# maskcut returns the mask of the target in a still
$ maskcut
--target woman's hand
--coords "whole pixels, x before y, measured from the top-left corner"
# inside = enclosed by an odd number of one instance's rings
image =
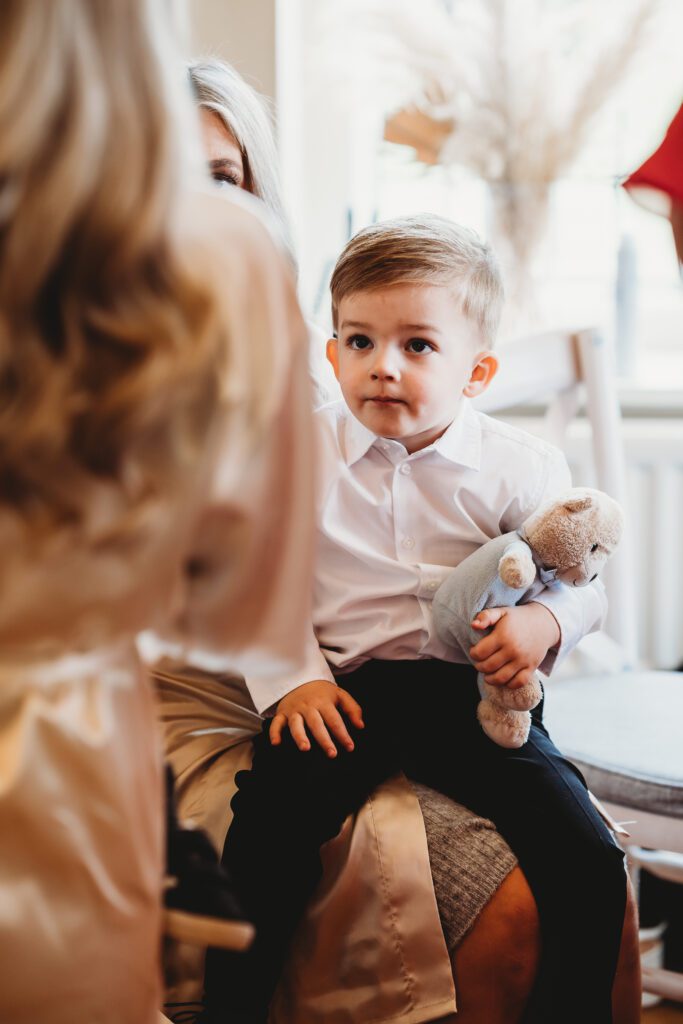
[[[338,708],[345,712],[352,724],[358,728],[364,728],[361,707],[349,693],[340,687],[326,680],[315,680],[301,685],[284,696],[279,703],[270,726],[269,734],[272,745],[280,745],[283,727],[287,726],[298,748],[302,751],[308,751],[311,745],[307,733],[307,729],[329,757],[337,757],[337,749],[330,736],[330,730],[348,751],[354,750],[354,744]]]
[[[560,632],[559,625],[551,612],[543,605],[533,602],[511,607],[485,609],[473,620],[472,626],[477,629],[493,628],[491,632],[470,649],[469,654],[475,668],[483,674],[485,683],[493,685],[507,685],[514,690],[530,682],[537,668],[546,656],[548,650],[560,642]]]

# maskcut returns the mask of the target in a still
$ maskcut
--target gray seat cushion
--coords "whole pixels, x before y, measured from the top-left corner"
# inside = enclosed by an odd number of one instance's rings
[[[674,818],[683,818],[683,673],[658,671],[635,671],[550,681],[545,686],[546,696],[544,722],[557,747],[583,772],[590,788],[600,799]]]

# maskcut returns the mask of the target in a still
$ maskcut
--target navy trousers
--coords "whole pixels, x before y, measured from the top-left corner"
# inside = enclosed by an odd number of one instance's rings
[[[541,924],[542,948],[538,978],[527,1017],[538,1024],[608,1024],[611,1020],[611,990],[619,951],[626,898],[626,876],[622,852],[590,802],[582,774],[556,749],[542,723],[542,704],[535,710],[529,740],[516,750],[500,748],[485,736],[475,717],[479,697],[473,668],[434,660],[415,661],[371,661],[338,680],[362,704],[365,730],[351,730],[356,749],[330,760],[313,741],[311,751],[299,752],[288,733],[280,748],[269,745],[267,722],[255,745],[252,769],[237,775],[238,789],[232,803],[234,818],[225,843],[222,862],[233,878],[240,900],[256,925],[257,939],[249,952],[240,956],[208,951],[205,985],[206,1024],[223,1024],[228,1007],[232,1024],[262,1024],[296,925],[321,876],[320,846],[338,832],[347,814],[358,809],[376,786],[399,770],[492,820],[515,853],[536,900]]]

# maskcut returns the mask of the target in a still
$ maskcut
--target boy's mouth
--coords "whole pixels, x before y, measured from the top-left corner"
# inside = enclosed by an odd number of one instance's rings
[[[380,395],[376,396],[371,396],[365,400],[382,405],[392,405],[405,404],[404,400],[391,396]]]

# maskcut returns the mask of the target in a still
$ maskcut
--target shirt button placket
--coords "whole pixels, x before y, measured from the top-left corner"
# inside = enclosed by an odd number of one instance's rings
[[[407,480],[405,484],[401,481],[401,477],[409,477],[412,473],[412,466],[405,460],[395,469],[393,486],[394,506],[395,540],[397,547],[397,554],[400,560],[413,561],[406,556],[415,548],[415,539],[410,530],[410,495],[411,487]]]

